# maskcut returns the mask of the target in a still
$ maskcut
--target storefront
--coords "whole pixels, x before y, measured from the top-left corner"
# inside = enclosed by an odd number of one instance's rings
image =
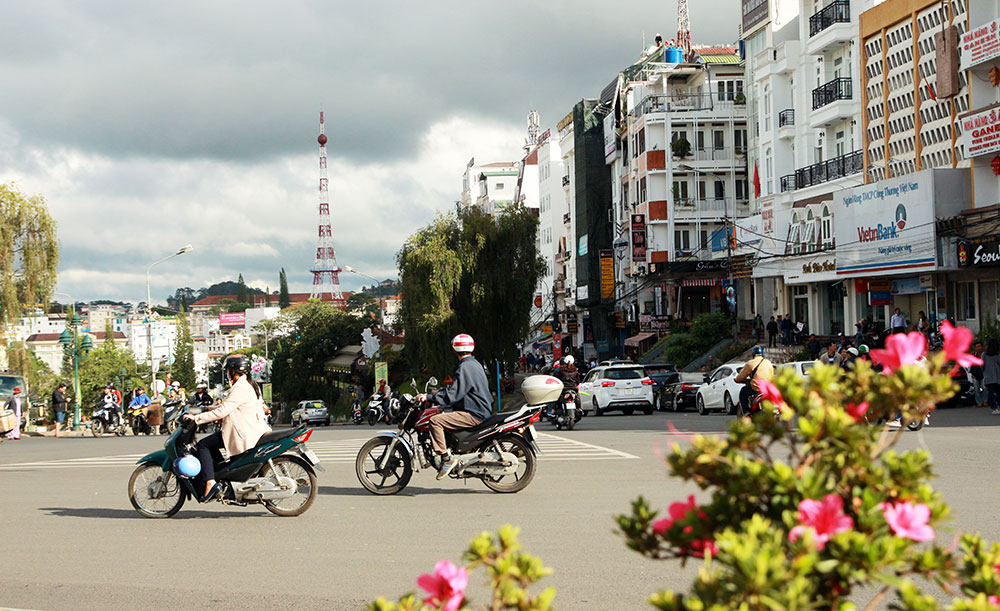
[[[952,275],[949,296],[954,304],[949,316],[954,317],[956,321],[977,331],[988,321],[994,324],[1000,323],[1000,238],[995,235],[986,235],[957,241],[956,256],[959,272]]]

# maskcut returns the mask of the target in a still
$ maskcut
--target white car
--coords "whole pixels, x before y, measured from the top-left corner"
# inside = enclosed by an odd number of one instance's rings
[[[698,414],[705,415],[713,411],[724,411],[731,415],[737,414],[740,393],[744,385],[735,381],[735,377],[743,367],[743,363],[731,363],[720,366],[705,376],[705,382],[698,390],[696,401]]]
[[[786,368],[793,368],[796,373],[803,377],[807,377],[811,368],[815,365],[816,361],[798,361],[783,363],[775,365],[776,372]]]
[[[640,365],[621,365],[597,366],[589,372],[579,387],[580,408],[586,410],[593,409],[595,415],[601,415],[607,411],[618,410],[629,416],[638,408],[648,415],[654,412],[654,382]]]

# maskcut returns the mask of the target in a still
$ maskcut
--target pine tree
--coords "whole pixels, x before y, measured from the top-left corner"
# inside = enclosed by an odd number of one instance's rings
[[[236,301],[239,303],[248,303],[247,288],[241,273],[238,278],[238,285],[236,295]]]
[[[182,387],[190,391],[194,388],[196,381],[194,366],[193,344],[189,324],[183,308],[178,315],[180,333],[174,351],[174,360],[171,370],[173,380],[178,381]]]
[[[271,295],[269,288],[269,285],[265,289],[265,306],[268,307],[272,306]]]
[[[104,332],[105,333],[104,344],[114,346],[114,332],[113,325],[110,318],[106,320]]]
[[[283,309],[290,306],[290,298],[288,288],[286,273],[283,267],[279,275],[280,284],[279,291],[279,306]]]

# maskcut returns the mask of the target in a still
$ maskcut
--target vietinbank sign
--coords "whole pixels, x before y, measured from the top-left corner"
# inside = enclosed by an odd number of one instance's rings
[[[938,268],[935,217],[951,216],[970,206],[968,170],[927,170],[842,191],[834,195],[834,231],[836,242],[836,272],[839,277],[892,275],[914,270],[926,271]]]

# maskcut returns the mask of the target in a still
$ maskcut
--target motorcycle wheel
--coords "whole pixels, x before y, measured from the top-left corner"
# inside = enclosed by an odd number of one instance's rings
[[[918,431],[922,429],[925,421],[923,417],[917,419],[909,421],[906,425],[908,430],[913,431]]]
[[[566,430],[573,430],[577,419],[575,412],[576,410],[571,411],[573,412],[567,411],[566,424]]]
[[[265,500],[263,504],[267,510],[276,515],[284,517],[291,517],[301,515],[311,506],[315,499],[317,492],[316,478],[314,474],[303,466],[300,462],[289,456],[280,456],[272,460],[279,475],[291,478],[296,482],[297,489],[294,495],[287,498],[271,501]],[[270,464],[261,471],[260,477],[270,477],[272,474]]]
[[[374,426],[378,420],[377,413],[373,410],[369,410],[367,419],[369,426]]]
[[[389,495],[397,493],[406,487],[412,475],[411,457],[402,442],[398,442],[383,471],[378,468],[392,440],[388,437],[375,437],[364,444],[360,450],[356,459],[356,474],[363,487],[370,492],[377,495]]]
[[[174,420],[169,420],[166,426],[168,434],[173,434],[179,427],[178,421]]]
[[[159,465],[151,463],[145,463],[136,468],[129,481],[129,496],[131,503],[137,512],[144,517],[151,518],[167,518],[177,513],[183,505],[186,499],[179,480],[173,472],[164,472]],[[163,493],[156,497],[152,497],[150,487],[159,481],[164,487]]]
[[[519,461],[518,470],[515,474],[502,476],[496,480],[486,475],[482,479],[483,483],[490,489],[499,493],[515,493],[525,488],[532,481],[536,467],[536,458],[533,451],[527,442],[520,437],[508,436],[498,441],[502,451],[514,454]]]
[[[101,437],[103,433],[103,423],[99,420],[93,420],[91,425],[91,429],[92,435],[96,438]]]
[[[131,420],[131,426],[133,433],[133,435],[137,436],[141,434],[140,424],[140,420],[137,416]]]

